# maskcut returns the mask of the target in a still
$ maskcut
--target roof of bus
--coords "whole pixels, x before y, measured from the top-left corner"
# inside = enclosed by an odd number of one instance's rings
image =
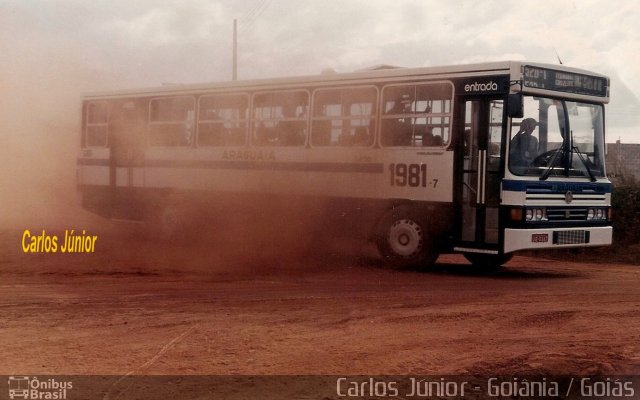
[[[522,66],[527,65],[578,73],[607,78],[606,76],[590,71],[559,65],[520,61],[500,61],[498,62],[441,66],[409,68],[384,65],[354,72],[340,73],[331,71],[315,75],[284,77],[265,79],[242,80],[193,84],[168,84],[161,86],[103,92],[88,93],[83,96],[87,99],[96,98],[113,98],[147,96],[163,94],[183,94],[203,92],[214,90],[236,89],[243,90],[257,90],[285,86],[323,85],[341,82],[349,83],[372,81],[383,79],[397,79],[417,77],[449,78],[504,74],[519,74]]]

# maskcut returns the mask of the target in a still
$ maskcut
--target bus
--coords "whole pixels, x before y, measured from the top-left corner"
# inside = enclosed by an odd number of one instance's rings
[[[294,197],[310,204],[322,203],[328,220],[346,220],[348,234],[361,235],[375,243],[385,261],[396,267],[425,268],[442,253],[461,253],[474,265],[485,267],[503,265],[517,251],[611,245],[612,239],[611,208],[612,187],[605,170],[604,104],[609,100],[609,77],[568,66],[516,61],[418,68],[381,67],[347,73],[326,72],[311,76],[166,86],[86,95],[82,102],[81,150],[77,162],[77,180],[84,208],[107,217],[145,221],[164,236],[171,237],[187,219],[184,205],[198,205],[210,211],[230,197],[239,205],[259,207],[266,195],[285,202]]]

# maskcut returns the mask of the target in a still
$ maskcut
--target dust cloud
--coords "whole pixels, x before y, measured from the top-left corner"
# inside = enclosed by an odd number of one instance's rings
[[[112,82],[107,82],[94,70],[58,62],[43,72],[42,66],[21,65],[12,70],[15,80],[2,82],[4,92],[0,114],[4,133],[0,139],[0,164],[2,181],[0,185],[0,241],[0,254],[11,268],[26,271],[65,271],[73,273],[95,273],[166,272],[270,273],[281,269],[304,268],[311,264],[325,269],[331,258],[353,253],[354,246],[333,240],[339,234],[323,222],[324,205],[317,205],[311,214],[305,201],[283,201],[261,197],[250,210],[223,204],[212,218],[201,218],[191,225],[182,239],[165,242],[148,237],[148,227],[142,224],[117,222],[94,215],[80,207],[80,196],[76,186],[76,162],[80,147],[81,97],[83,93],[122,87]],[[100,235],[94,253],[69,255],[53,254],[24,254],[21,245],[22,233],[27,229],[34,233],[45,232],[63,237],[66,229]],[[210,208],[217,208],[218,204],[209,204]]]
[[[4,134],[2,138],[0,164],[2,180],[0,187],[0,196],[3,216],[0,222],[0,229],[37,229],[44,224],[43,228],[76,223],[73,210],[78,204],[75,188],[75,159],[78,149],[79,127],[79,96],[68,82],[62,81],[53,73],[51,78],[57,81],[44,84],[42,80],[34,81],[31,71],[23,71],[24,75],[13,77],[17,80],[3,89],[5,102],[0,110]]]

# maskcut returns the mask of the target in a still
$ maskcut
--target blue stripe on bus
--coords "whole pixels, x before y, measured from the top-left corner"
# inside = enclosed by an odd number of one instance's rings
[[[279,162],[269,161],[265,162],[247,161],[194,160],[145,160],[145,162],[138,166],[165,168],[194,168],[217,169],[260,170],[311,172],[363,173],[380,174],[384,172],[384,164],[380,163],[342,163],[320,162]],[[109,159],[97,159],[79,158],[77,161],[78,165],[97,166],[110,166]],[[117,167],[128,167],[130,166],[120,165]]]
[[[570,191],[574,193],[612,193],[612,185],[608,183],[566,182],[561,182],[555,181],[551,182],[537,181],[509,180],[504,180],[502,183],[503,190],[509,191],[526,192],[532,194],[563,193]]]

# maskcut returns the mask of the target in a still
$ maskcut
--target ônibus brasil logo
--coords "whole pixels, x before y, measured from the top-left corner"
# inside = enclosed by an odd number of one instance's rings
[[[60,400],[67,399],[68,390],[73,388],[72,382],[68,381],[61,381],[54,378],[48,378],[41,381],[38,377],[18,376],[10,376],[8,379],[9,393],[9,399],[47,399]]]

